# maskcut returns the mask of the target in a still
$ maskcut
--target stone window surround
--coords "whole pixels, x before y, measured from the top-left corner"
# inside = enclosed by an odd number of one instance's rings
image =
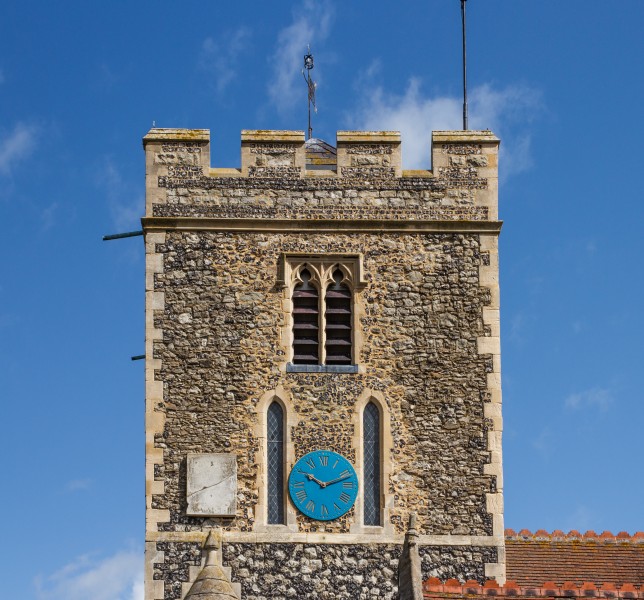
[[[354,429],[353,446],[356,451],[356,462],[354,466],[358,475],[361,491],[363,487],[364,475],[363,470],[364,458],[363,439],[363,415],[365,407],[370,403],[374,404],[378,409],[380,414],[380,457],[381,477],[380,526],[372,526],[364,525],[364,503],[362,491],[359,493],[354,507],[355,515],[355,521],[350,527],[350,534],[364,534],[373,535],[394,534],[394,530],[390,520],[390,510],[394,502],[394,496],[389,491],[389,481],[392,471],[393,449],[393,442],[391,432],[391,414],[383,394],[376,390],[364,389],[356,401],[352,419]]]
[[[359,292],[367,285],[363,273],[363,254],[305,253],[283,253],[279,256],[277,283],[283,290],[284,321],[281,333],[281,343],[286,359],[283,370],[287,372],[342,373],[361,373],[360,360],[363,338],[360,326],[360,318],[364,313],[364,306]],[[325,332],[323,311],[321,311],[320,344],[320,364],[314,365],[293,364],[293,307],[292,296],[295,286],[302,281],[299,275],[305,268],[311,273],[311,283],[318,289],[320,308],[325,307],[325,292],[329,284],[333,283],[333,274],[337,268],[343,273],[342,283],[350,289],[352,297],[352,365],[324,365],[325,353]]]
[[[268,484],[267,475],[268,455],[267,432],[267,412],[273,402],[277,402],[282,406],[284,423],[284,475],[285,489],[290,467],[295,463],[295,452],[291,434],[292,429],[297,423],[296,416],[290,396],[280,385],[279,387],[262,395],[256,409],[257,419],[255,427],[255,435],[260,443],[255,462],[258,466],[257,485],[258,500],[255,509],[253,531],[262,533],[267,532],[298,532],[297,514],[288,497],[286,488],[284,493],[285,510],[284,511],[286,524],[268,524]]]

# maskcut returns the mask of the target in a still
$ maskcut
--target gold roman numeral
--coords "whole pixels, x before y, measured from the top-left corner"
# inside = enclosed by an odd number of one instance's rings
[[[310,499],[306,506],[306,510],[310,512],[314,512],[315,508],[315,503],[311,500]]]
[[[321,516],[324,517],[328,516],[328,510],[327,508],[323,503],[320,508],[321,512]]]
[[[306,464],[312,469],[316,468],[315,467],[315,464],[313,460],[314,459],[310,457],[305,460]]]
[[[296,493],[296,497],[297,497],[299,501],[303,502],[307,497],[306,491],[302,490],[301,490]]]
[[[343,488],[349,489],[353,489],[354,485],[354,482],[350,481],[347,481],[343,482]]]
[[[297,489],[303,489],[304,487],[304,483],[303,481],[300,481],[293,483],[293,487]]]
[[[328,456],[322,455],[321,456],[320,454],[319,459],[321,466],[322,466],[326,467],[328,463]]]
[[[343,478],[345,477],[349,477],[350,475],[350,471],[345,469],[344,471],[340,473],[339,477]]]
[[[339,497],[339,500],[344,503],[348,503],[350,499],[350,497],[346,492],[342,492]]]

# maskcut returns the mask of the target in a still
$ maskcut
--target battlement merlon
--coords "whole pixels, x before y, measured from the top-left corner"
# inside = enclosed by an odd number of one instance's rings
[[[498,216],[498,154],[499,140],[491,131],[433,131],[431,147],[432,170],[402,170],[401,133],[393,131],[338,131],[336,139],[337,163],[325,169],[308,170],[307,165],[307,144],[303,131],[277,130],[242,130],[241,135],[241,168],[214,168],[210,166],[210,131],[203,129],[169,129],[153,128],[142,138],[146,154],[146,214],[152,217],[154,204],[166,204],[168,189],[196,189],[226,184],[221,179],[229,179],[227,186],[260,188],[263,179],[269,188],[278,180],[291,181],[296,189],[318,186],[330,190],[336,183],[338,188],[347,189],[354,181],[360,190],[372,182],[382,189],[401,190],[428,189],[439,204],[480,207],[487,212],[485,220],[496,220]],[[297,180],[309,180],[312,186],[307,186]],[[438,198],[442,189],[445,199]]]

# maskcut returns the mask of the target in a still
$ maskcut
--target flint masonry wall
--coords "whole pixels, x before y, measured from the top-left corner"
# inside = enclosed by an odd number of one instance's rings
[[[146,236],[146,599],[183,598],[201,560],[200,548],[210,528],[223,527],[223,561],[245,598],[280,597],[342,598],[397,597],[397,563],[409,514],[416,511],[423,577],[504,578],[498,294],[497,139],[489,132],[434,132],[432,151],[433,171],[401,171],[400,136],[391,132],[338,132],[338,170],[306,172],[302,132],[242,132],[242,169],[211,169],[207,130],[152,130],[145,137],[147,186],[145,228]],[[339,520],[323,523],[309,520],[290,506],[287,526],[267,526],[262,512],[263,458],[262,408],[272,396],[280,398],[288,410],[288,464],[315,448],[328,447],[359,463],[357,401],[373,396],[384,407],[387,477],[383,484],[386,521],[381,528],[362,528],[358,506]],[[365,280],[356,300],[360,326],[358,373],[287,373],[289,342],[284,330],[289,294],[278,277],[283,253],[360,255]],[[238,490],[234,518],[195,517],[186,515],[186,460],[188,453],[236,453]],[[323,596],[325,586],[337,595]]]

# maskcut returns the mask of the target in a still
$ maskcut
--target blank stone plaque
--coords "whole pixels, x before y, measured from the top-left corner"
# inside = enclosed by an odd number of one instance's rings
[[[236,455],[227,453],[218,453],[216,454],[189,454],[187,458],[187,514],[197,516],[234,516],[236,511],[237,479],[237,466]]]

